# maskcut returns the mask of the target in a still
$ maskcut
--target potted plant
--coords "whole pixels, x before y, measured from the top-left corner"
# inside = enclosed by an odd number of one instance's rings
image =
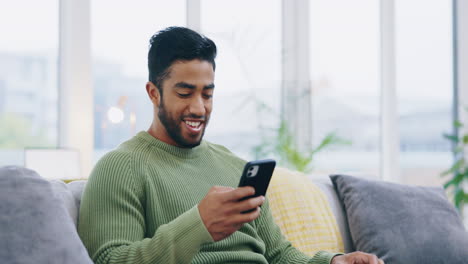
[[[307,151],[300,151],[296,144],[294,139],[287,127],[287,123],[283,120],[272,138],[265,137],[262,143],[254,147],[253,151],[256,157],[269,156],[267,155],[273,156],[278,160],[278,164],[287,168],[301,172],[307,173],[313,171],[313,161],[317,153],[332,146],[341,145],[348,145],[352,143],[339,137],[333,132],[328,133],[317,146]]]
[[[448,191],[449,195],[453,198],[453,202],[455,206],[463,217],[463,209],[464,205],[468,204],[468,193],[465,189],[468,183],[468,165],[465,152],[468,148],[468,133],[460,134],[456,133],[454,134],[444,134],[444,137],[450,141],[451,141],[454,147],[454,162],[451,168],[442,173],[442,177],[449,177],[447,182],[444,184],[444,188]],[[463,127],[463,123],[456,121],[454,125],[459,129]]]

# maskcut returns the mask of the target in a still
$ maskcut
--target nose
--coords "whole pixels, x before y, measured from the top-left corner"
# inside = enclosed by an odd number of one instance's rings
[[[193,98],[190,103],[189,110],[190,114],[200,117],[205,115],[206,111],[204,101],[202,97],[201,96],[197,96]]]

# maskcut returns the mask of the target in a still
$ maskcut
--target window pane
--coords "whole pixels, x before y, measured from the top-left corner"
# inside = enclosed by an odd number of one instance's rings
[[[214,97],[214,106],[209,127],[207,129],[206,138],[211,141],[225,146],[245,159],[255,158],[254,148],[262,142],[262,136],[278,127],[279,122],[281,75],[281,1],[275,0],[247,1],[249,0],[231,1],[203,0],[201,8],[202,28],[203,33],[214,41],[218,48],[216,75],[216,91]]]
[[[58,43],[58,1],[54,0],[35,1],[31,0],[19,0],[9,2],[0,8],[0,32],[1,36],[0,47],[0,165],[24,165],[23,148],[28,147],[55,147],[57,143],[57,65]]]
[[[169,26],[186,26],[186,1],[182,0],[165,1],[161,0],[118,1],[112,0],[91,1],[92,15],[92,40],[95,108],[94,112],[95,124],[95,160],[111,149],[115,148],[120,143],[132,137],[136,132],[148,129],[152,121],[153,113],[152,105],[147,96],[145,86],[148,79],[147,58],[150,37],[158,31]],[[108,6],[112,6],[111,11]]]
[[[421,0],[405,1],[398,0],[396,4],[397,76],[397,85],[401,146],[400,161],[402,169],[402,178],[405,183],[432,185],[440,184],[443,180],[439,176],[442,170],[449,168],[451,160],[450,143],[442,137],[443,132],[450,133],[452,129],[452,116],[451,112],[453,91],[452,76],[452,48],[451,1],[444,0],[428,1]]]
[[[310,23],[312,98],[313,124],[313,139],[316,146],[329,133],[334,132],[341,138],[349,141],[351,145],[335,145],[330,149],[318,154],[315,165],[316,171],[329,172],[351,172],[355,174],[364,176],[368,175],[377,176],[379,172],[379,101],[379,71],[380,67],[379,50],[379,1],[371,0],[317,0],[310,2]]]

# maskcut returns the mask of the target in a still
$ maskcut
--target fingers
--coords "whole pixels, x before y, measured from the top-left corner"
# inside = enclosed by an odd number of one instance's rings
[[[340,256],[336,256],[336,261],[332,262],[333,263],[354,263],[375,264],[384,264],[384,261],[380,259],[375,255],[357,251],[357,252],[350,253]],[[343,262],[341,262],[339,257],[343,257],[347,259]]]
[[[247,199],[243,201],[239,201],[241,198],[251,196],[255,194],[255,191],[253,187],[245,187],[234,189],[230,187],[218,186],[214,186],[209,191],[207,195],[202,199],[198,205],[199,214],[204,224],[214,241],[218,241],[227,237],[242,227],[243,224],[255,220],[260,214],[260,210],[259,206],[263,203],[264,197],[256,197]],[[241,213],[250,209],[255,209],[251,212]]]
[[[217,192],[219,193],[226,192],[234,190],[234,188],[225,186],[213,186],[210,190],[210,191]]]
[[[246,223],[251,222],[258,218],[260,215],[261,210],[260,207],[258,207],[253,211],[248,213],[242,214],[235,214],[232,218],[231,220],[234,225],[242,224]]]
[[[265,197],[263,196],[259,196],[257,197],[256,197],[241,201],[242,202],[236,202],[235,206],[233,208],[232,212],[234,213],[238,213],[247,211],[255,208],[260,206],[264,203],[265,199]]]
[[[371,264],[384,264],[383,260],[379,259],[376,255],[364,253],[361,254],[365,254],[367,255],[368,263]]]
[[[370,256],[369,263],[370,264],[384,264],[384,261],[380,259],[375,255],[368,255]]]
[[[368,263],[371,264],[379,264],[379,261],[376,255],[372,255],[368,254],[367,257],[368,255]]]
[[[242,187],[235,189],[230,190],[232,191],[228,191],[224,193],[223,192],[223,197],[221,199],[225,202],[232,201],[236,201],[236,202],[242,198],[253,195],[255,194],[255,190],[253,187],[249,186],[244,186],[246,187]]]

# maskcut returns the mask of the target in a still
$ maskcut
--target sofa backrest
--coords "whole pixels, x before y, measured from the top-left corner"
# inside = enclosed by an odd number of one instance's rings
[[[345,252],[350,252],[354,251],[354,247],[350,235],[345,212],[341,203],[329,178],[314,178],[309,176],[308,180],[310,180],[322,190],[326,196],[337,222],[343,241]],[[52,180],[51,182],[55,191],[59,193],[76,227],[77,224],[80,204],[83,191],[86,184],[86,180],[74,181],[66,184],[61,181]]]

